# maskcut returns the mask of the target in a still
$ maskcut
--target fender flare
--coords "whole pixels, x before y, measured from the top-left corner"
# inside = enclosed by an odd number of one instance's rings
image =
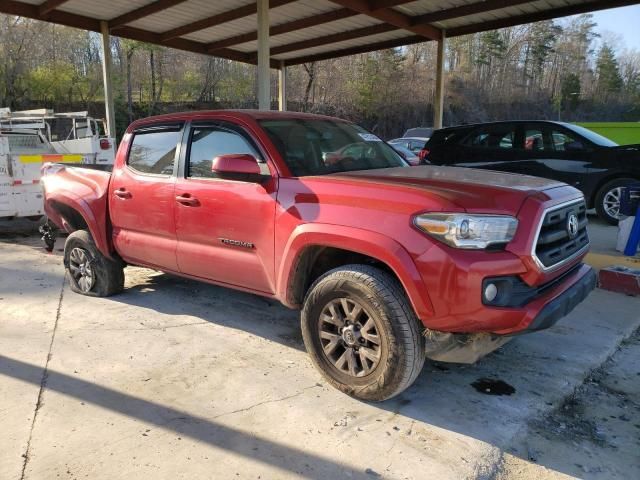
[[[107,232],[107,223],[106,212],[95,214],[86,200],[68,191],[64,191],[64,193],[47,194],[45,205],[45,212],[50,219],[59,227],[68,231],[68,225],[63,216],[56,207],[55,204],[63,205],[74,210],[83,218],[94,241],[98,250],[105,256],[110,259],[114,260]]]
[[[288,296],[290,285],[294,278],[296,263],[306,248],[313,246],[332,247],[355,252],[371,257],[387,265],[400,281],[417,316],[422,319],[433,315],[434,311],[422,278],[412,258],[403,246],[391,238],[377,232],[339,225],[313,223],[300,225],[294,229],[284,249],[277,278],[277,288],[278,296],[287,306],[294,307],[299,306],[292,303]]]

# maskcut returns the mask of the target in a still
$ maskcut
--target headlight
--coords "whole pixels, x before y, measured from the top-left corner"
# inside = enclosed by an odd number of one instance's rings
[[[491,245],[498,244],[505,244],[512,240],[515,234],[518,223],[517,219],[509,216],[491,215],[476,215],[437,213],[439,214],[425,214],[416,216],[414,222],[417,227],[433,237],[453,247],[467,249],[484,249]]]

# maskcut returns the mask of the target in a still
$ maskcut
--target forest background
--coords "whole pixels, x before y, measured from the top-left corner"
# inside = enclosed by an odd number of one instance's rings
[[[640,121],[640,51],[626,48],[617,34],[598,35],[594,16],[587,14],[558,20],[541,22],[448,39],[445,55],[445,125],[509,119],[559,119],[570,121]],[[296,66],[288,68],[288,109],[327,114],[353,120],[387,139],[402,135],[406,128],[432,125],[435,84],[436,45],[433,41],[411,46]],[[88,110],[96,117],[104,117],[99,37],[94,33],[14,16],[0,15],[0,106],[14,109],[53,108],[56,112]],[[182,110],[257,107],[255,66],[213,57],[209,57],[113,37],[112,48],[117,128],[120,133],[133,120],[145,116]],[[277,77],[274,71],[272,78],[274,109]]]

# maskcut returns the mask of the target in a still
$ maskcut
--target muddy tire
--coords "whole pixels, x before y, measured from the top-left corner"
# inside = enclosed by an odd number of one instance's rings
[[[124,267],[122,263],[111,260],[102,255],[96,246],[89,232],[85,230],[80,230],[74,232],[67,237],[64,249],[64,263],[68,280],[72,291],[83,295],[99,297],[106,297],[121,292],[124,287]]]
[[[364,265],[347,265],[328,272],[315,281],[305,297],[301,318],[302,331],[304,342],[314,364],[332,386],[358,399],[373,401],[386,400],[400,393],[412,384],[422,369],[425,359],[425,344],[421,326],[400,284],[389,274],[379,269]]]
[[[637,181],[632,178],[619,178],[611,181],[602,186],[596,195],[595,202],[596,211],[599,217],[612,225],[618,225],[620,204],[621,188],[632,183],[637,183]]]

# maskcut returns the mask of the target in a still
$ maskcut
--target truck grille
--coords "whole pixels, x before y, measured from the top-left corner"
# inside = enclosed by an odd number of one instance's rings
[[[589,242],[587,231],[586,204],[581,200],[554,208],[546,213],[541,224],[534,253],[536,258],[545,270],[559,265],[569,260],[588,246]],[[569,220],[573,213],[577,219],[577,231],[572,235]]]

